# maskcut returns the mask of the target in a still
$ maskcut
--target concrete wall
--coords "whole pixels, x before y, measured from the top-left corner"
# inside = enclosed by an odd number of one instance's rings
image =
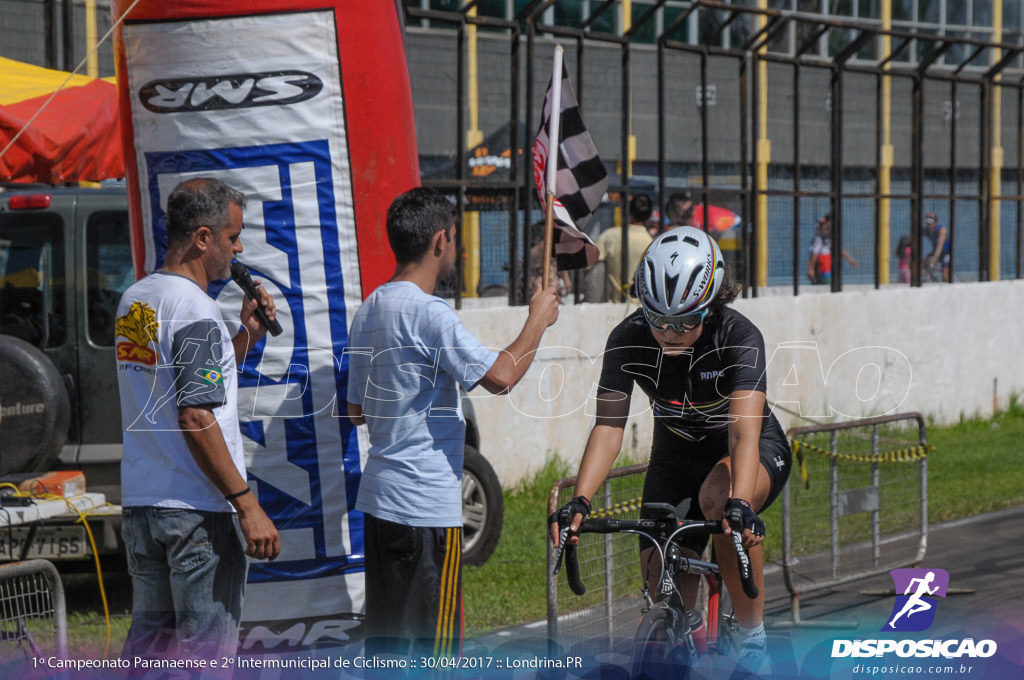
[[[735,301],[734,306],[757,324],[765,336],[768,359],[768,396],[785,427],[808,424],[807,420],[843,419],[917,410],[941,423],[955,422],[962,415],[991,415],[995,396],[1004,408],[1012,394],[1024,391],[1024,361],[1020,357],[1020,338],[1024,337],[1024,318],[1014,310],[1024,309],[1024,281],[927,286],[918,290],[903,286],[832,294],[791,296],[776,295]],[[563,306],[557,324],[548,330],[534,364],[511,395],[491,396],[478,389],[471,395],[481,426],[481,448],[506,486],[530,474],[556,453],[576,466],[592,423],[593,393],[600,369],[600,357],[608,331],[631,310],[627,304]],[[460,313],[468,328],[489,345],[503,348],[514,339],[526,317],[526,308],[465,309]],[[638,390],[634,395],[625,444],[645,457],[650,445],[651,419],[646,399]]]

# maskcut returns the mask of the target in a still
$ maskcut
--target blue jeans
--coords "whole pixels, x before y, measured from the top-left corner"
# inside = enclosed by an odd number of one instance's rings
[[[133,590],[132,621],[121,657],[182,657],[216,659],[237,654],[238,631],[247,567],[242,536],[236,514],[144,506],[123,508],[122,532]]]

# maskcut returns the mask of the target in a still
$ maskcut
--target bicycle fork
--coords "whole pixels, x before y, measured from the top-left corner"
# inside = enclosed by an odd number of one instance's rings
[[[697,658],[698,650],[693,639],[691,622],[688,616],[689,609],[685,604],[676,583],[678,560],[685,559],[673,545],[666,559],[667,564],[662,579],[658,585],[658,602],[653,601],[650,596],[648,587],[644,586],[643,595],[647,605],[646,612],[655,607],[664,607],[669,614],[671,624],[669,628],[672,647],[668,652],[678,662],[688,664]]]

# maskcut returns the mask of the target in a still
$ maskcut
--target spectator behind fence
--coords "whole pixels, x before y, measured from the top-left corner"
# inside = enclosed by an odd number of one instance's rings
[[[831,251],[831,230],[832,224],[830,214],[825,214],[818,222],[818,230],[812,241],[809,258],[807,262],[807,274],[810,281],[813,285],[828,285],[831,281],[832,256]],[[844,247],[842,254],[843,259],[853,266],[857,266],[857,262]]]
[[[904,235],[900,237],[895,250],[895,255],[898,260],[898,282],[909,284],[911,281],[911,258],[912,254],[911,245],[911,239],[909,235]]]
[[[670,195],[666,207],[666,230],[681,226],[691,226],[693,217],[693,204],[690,192],[685,190],[674,192]]]
[[[613,302],[622,302],[627,300],[627,292],[632,285],[632,280],[621,281],[623,259],[622,244],[623,229],[627,230],[628,259],[626,258],[627,271],[632,275],[645,250],[652,240],[651,236],[647,229],[646,224],[652,212],[652,203],[650,197],[645,194],[639,194],[632,197],[629,206],[629,224],[625,227],[608,229],[599,236],[597,244],[600,252],[600,261],[604,262],[607,294],[605,300]]]
[[[924,228],[924,234],[930,243],[929,254],[923,263],[927,275],[931,281],[950,281],[951,241],[949,232],[946,227],[938,223],[936,213],[928,212],[925,217]]]

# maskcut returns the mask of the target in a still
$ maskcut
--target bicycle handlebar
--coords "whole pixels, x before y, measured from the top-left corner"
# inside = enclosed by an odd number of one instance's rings
[[[668,530],[672,537],[686,533],[720,534],[724,532],[720,521],[681,521],[671,517],[654,519],[625,520],[606,518],[587,519],[582,523],[579,533],[598,533],[605,534],[625,532],[642,534],[654,541],[651,531]],[[576,595],[586,594],[586,587],[580,576],[577,554],[577,546],[566,544],[570,531],[568,526],[561,528],[553,574],[558,575],[564,554],[568,584]],[[758,597],[759,591],[755,583],[749,558],[742,546],[742,538],[738,532],[732,531],[733,545],[737,554],[739,572],[744,593],[751,599]]]

